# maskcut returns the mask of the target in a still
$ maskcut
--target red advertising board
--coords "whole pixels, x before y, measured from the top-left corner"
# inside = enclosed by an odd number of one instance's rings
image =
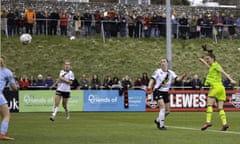
[[[206,105],[206,101],[208,90],[170,90],[169,93],[171,111],[197,111],[195,112],[201,111],[205,111]],[[224,106],[225,111],[240,111],[240,90],[228,90],[226,91],[227,95],[227,99]],[[146,100],[146,111],[159,111],[156,101]],[[216,110],[216,105],[214,109]]]

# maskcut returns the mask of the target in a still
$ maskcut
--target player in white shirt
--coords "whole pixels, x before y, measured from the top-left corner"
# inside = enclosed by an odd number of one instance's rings
[[[55,104],[54,104],[52,116],[50,118],[51,121],[54,121],[57,113],[59,104],[62,98],[62,103],[64,110],[65,108],[66,118],[69,119],[70,117],[68,107],[68,100],[70,97],[71,85],[74,79],[74,74],[71,70],[71,67],[70,62],[66,61],[64,65],[64,70],[61,70],[59,76],[59,77],[54,85],[54,86],[57,85],[56,95],[55,100]]]
[[[170,111],[169,95],[168,92],[170,88],[172,83],[176,80],[177,81],[181,81],[186,75],[185,73],[179,77],[171,70],[168,69],[168,61],[165,57],[164,59],[161,59],[161,68],[157,69],[152,75],[152,76],[148,85],[148,93],[152,93],[153,91],[153,99],[156,100],[158,105],[160,109],[159,114],[156,120],[154,121],[159,129],[162,130],[167,130],[165,126],[164,125],[165,117]]]

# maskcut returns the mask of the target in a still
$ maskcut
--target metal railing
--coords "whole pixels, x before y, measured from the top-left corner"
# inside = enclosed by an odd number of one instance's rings
[[[75,21],[71,19],[67,21],[67,26],[65,27],[66,33],[63,34],[60,23],[65,20],[47,19],[36,19],[36,22],[34,24],[30,24],[30,28],[26,22],[23,26],[17,25],[19,24],[13,25],[7,25],[7,19],[3,18],[1,20],[1,25],[2,29],[7,37],[15,35],[19,35],[27,32],[33,35],[37,35],[41,34],[48,35],[60,35],[75,36],[76,30],[74,25]],[[106,38],[113,37],[130,37],[130,31],[128,23],[123,23],[120,21],[107,20],[95,21],[87,21],[81,20],[81,26],[79,29],[81,36],[93,36],[101,33],[104,43]],[[189,25],[172,24],[172,32],[176,34],[176,38],[183,38],[188,39],[192,38],[190,28],[195,28],[195,34],[197,34],[197,38],[212,37],[216,41],[217,36],[220,38],[224,38],[222,34],[223,33],[229,34],[229,29],[230,27],[234,29],[236,37],[240,39],[240,26],[234,25],[205,25],[207,24],[201,25]],[[145,23],[142,21],[134,24],[132,36],[135,38],[153,37],[157,38],[158,37],[166,37],[166,32],[164,27],[166,27],[166,23],[156,22],[158,23],[150,23],[150,27],[146,29]],[[117,32],[117,35],[111,35],[112,30],[113,31]],[[221,27],[221,31],[218,31],[217,27]],[[214,34],[213,30],[216,30],[218,34]],[[53,25],[52,22],[56,22],[56,25]],[[89,22],[91,24],[85,24]],[[123,27],[120,27],[121,23]]]

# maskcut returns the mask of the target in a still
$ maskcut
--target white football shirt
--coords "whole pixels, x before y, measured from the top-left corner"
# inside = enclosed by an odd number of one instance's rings
[[[57,86],[57,89],[58,91],[69,92],[71,91],[71,88],[70,84],[67,83],[63,81],[60,81]],[[60,77],[63,76],[64,78],[64,79],[68,80],[72,80],[73,81],[75,79],[74,74],[71,70],[67,71],[63,70],[61,70],[59,75]]]
[[[152,77],[155,81],[155,82],[154,90],[157,89],[160,91],[167,92],[171,86],[172,82],[177,76],[178,75],[174,74],[176,73],[171,70],[166,71],[166,72],[161,69],[157,69],[152,75]]]

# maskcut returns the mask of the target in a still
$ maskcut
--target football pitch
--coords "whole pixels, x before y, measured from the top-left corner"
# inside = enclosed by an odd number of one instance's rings
[[[159,112],[72,112],[69,120],[65,119],[65,114],[60,112],[57,116],[55,121],[53,122],[49,120],[50,113],[11,113],[11,120],[9,130],[9,135],[15,138],[15,141],[0,141],[1,144],[238,144],[240,141],[240,116],[239,112],[226,112],[230,128],[225,132],[220,132],[221,124],[217,112],[213,113],[213,126],[205,131],[200,131],[201,126],[204,124],[205,118],[205,112],[172,112],[167,118],[165,123],[168,130],[164,131],[158,130],[153,122],[158,113]]]

